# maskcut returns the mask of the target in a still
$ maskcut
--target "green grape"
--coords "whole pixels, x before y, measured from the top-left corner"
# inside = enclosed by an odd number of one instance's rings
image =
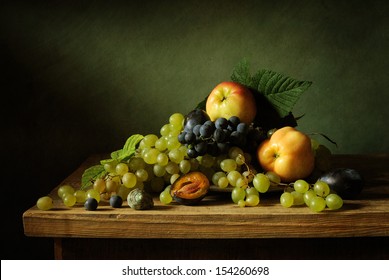
[[[155,164],[153,167],[153,172],[155,175],[155,176],[159,177],[163,177],[165,175],[166,171],[165,167],[158,164]]]
[[[172,174],[170,178],[170,184],[172,185],[180,176],[180,174],[176,173],[177,174]]]
[[[175,136],[171,137],[170,136],[167,140],[167,149],[169,150],[178,149],[181,145],[181,143],[179,142],[177,137]]]
[[[115,171],[116,166],[118,162],[114,161],[106,163],[103,166],[105,171],[109,173],[114,173]]]
[[[205,167],[212,167],[214,165],[215,159],[213,156],[207,154],[201,157],[201,159],[200,164]]]
[[[330,193],[330,188],[328,184],[326,182],[322,181],[317,181],[314,185],[313,189],[318,196],[325,197]]]
[[[266,172],[265,175],[269,178],[271,185],[276,186],[281,182],[281,177],[280,179],[279,175],[274,172],[270,171]]]
[[[86,199],[91,198],[93,198],[97,200],[97,202],[100,202],[101,196],[100,198],[100,193],[97,191],[93,189],[89,189],[86,193]]]
[[[335,194],[331,193],[333,194],[330,194],[325,198],[326,204],[329,209],[334,210],[340,209],[343,205],[343,200],[339,195]]]
[[[148,181],[146,180],[150,177],[149,176],[148,172],[144,169],[138,169],[135,173],[137,180],[138,181],[142,181],[140,182]]]
[[[238,179],[242,177],[241,173],[237,172],[239,171],[234,170],[232,171],[227,174],[227,178],[228,180],[230,185],[236,187]]]
[[[128,165],[130,170],[133,172],[134,172],[139,169],[144,169],[146,165],[143,159],[144,158],[138,157],[132,157],[130,160]]]
[[[163,178],[161,177],[153,177],[150,182],[150,186],[152,191],[158,193],[162,191],[164,187],[165,183]]]
[[[146,147],[154,147],[156,140],[158,140],[158,136],[154,134],[149,134],[143,137],[142,141]]]
[[[228,157],[231,159],[235,160],[238,155],[242,155],[242,157],[244,153],[242,149],[236,146],[234,146],[230,148],[228,152]]]
[[[157,141],[156,139],[155,146],[155,148],[159,150],[161,152],[165,151],[167,148],[167,142],[165,138],[164,137],[160,137]]]
[[[294,202],[294,198],[292,194],[288,192],[284,192],[280,197],[280,204],[284,207],[288,208],[292,206]]]
[[[77,201],[77,199],[75,195],[73,194],[65,194],[63,198],[63,202],[66,206],[70,207],[74,206]]]
[[[306,205],[309,206],[310,203],[312,199],[316,197],[316,193],[312,190],[309,190],[303,194],[303,198]]]
[[[257,190],[258,192],[262,193],[266,193],[268,190],[270,186],[270,181],[269,177],[262,173],[259,173],[255,175],[253,181],[253,185]]]
[[[127,199],[127,197],[129,193],[132,190],[128,188],[123,185],[119,185],[118,188],[117,192],[116,194],[120,196],[123,200]]]
[[[246,203],[244,199],[240,199],[242,200],[239,200],[237,204],[238,204],[239,207],[244,208],[246,205]]]
[[[113,178],[110,178],[106,180],[106,191],[109,193],[116,192],[118,188],[119,185],[117,181],[112,179]]]
[[[69,193],[72,194],[75,192],[74,188],[70,185],[66,184],[61,186],[60,186],[57,191],[57,194],[60,199],[64,199],[63,198],[64,195]]]
[[[252,206],[250,207],[257,206],[259,204],[260,200],[259,195],[257,194],[249,194],[251,195],[247,195],[246,197],[245,204],[248,206]]]
[[[169,162],[169,157],[164,153],[160,153],[157,157],[157,163],[162,166],[166,166]]]
[[[106,187],[106,183],[104,179],[103,178],[99,178],[95,180],[93,184],[93,188],[100,193],[103,193],[105,191]]]
[[[220,162],[220,167],[223,171],[228,172],[230,172],[236,170],[237,166],[237,164],[235,160],[231,159],[224,159],[224,160]]]
[[[44,197],[41,197],[37,200],[36,205],[38,209],[46,211],[47,210],[49,210],[53,208],[53,201],[51,197],[47,196],[42,196]]]
[[[245,189],[246,193],[246,196],[251,195],[255,195],[259,196],[259,192],[257,191],[255,187],[249,187]]]
[[[223,177],[219,178],[219,179],[216,185],[221,188],[227,188],[229,184],[229,182],[227,178],[228,177]]]
[[[162,204],[163,204],[167,205],[171,203],[173,199],[170,193],[170,191],[167,191],[165,190],[161,192],[159,198]]]
[[[149,164],[153,164],[157,163],[157,158],[160,153],[160,151],[158,149],[154,148],[149,148],[147,152],[143,154],[143,158],[145,163]]]
[[[248,185],[246,179],[242,176],[236,180],[236,187],[241,187],[245,189],[249,186]]]
[[[324,198],[319,196],[317,196],[310,200],[309,207],[312,211],[316,212],[320,212],[324,210],[326,206],[326,202]]]
[[[212,176],[211,180],[214,185],[218,185],[218,180],[223,177],[226,177],[226,174],[224,172],[220,171],[216,172],[212,175]]]
[[[167,173],[171,174],[175,174],[180,172],[178,164],[173,162],[169,162],[165,167],[165,168],[167,172]]]
[[[295,181],[293,186],[295,191],[299,193],[303,193],[302,194],[308,191],[310,187],[310,185],[304,180],[300,179],[296,181]]]
[[[200,165],[199,161],[195,158],[193,158],[189,160],[191,164],[191,171],[193,171],[198,170],[198,169]]]
[[[79,203],[84,203],[86,199],[86,192],[83,190],[78,190],[74,192],[74,196],[76,197],[76,202]]]
[[[176,163],[178,164],[183,160],[184,160],[185,155],[183,151],[177,148],[176,148],[169,151],[168,155],[171,161]]]
[[[166,136],[171,137],[175,137],[176,139],[179,134],[182,128],[183,127],[177,127],[172,124],[169,124],[170,128],[170,131],[168,135]]]
[[[238,166],[245,164],[245,158],[243,154],[239,154],[235,159],[236,162]]]
[[[179,130],[183,127],[184,118],[186,118],[180,113],[173,113],[169,118],[169,123],[171,124]]]
[[[292,191],[291,193],[293,196],[293,205],[302,205],[306,202],[304,202],[304,198],[303,194],[296,191]]]
[[[116,165],[115,172],[115,173],[121,176],[128,172],[129,170],[129,168],[127,164],[125,163],[119,163]]]
[[[182,160],[179,164],[179,168],[181,173],[184,174],[188,173],[191,169],[191,162],[188,160],[184,160],[186,159]]]
[[[130,172],[126,172],[122,177],[122,182],[124,186],[128,188],[134,188],[137,182],[137,177],[134,173]],[[141,169],[139,170],[143,170],[145,169]]]
[[[246,195],[246,193],[244,189],[243,188],[235,187],[234,188],[231,193],[231,197],[233,202],[236,203],[240,202],[238,201],[240,200],[244,200]]]
[[[166,136],[170,133],[171,129],[171,128],[170,124],[166,124],[162,126],[160,130],[160,135],[162,136]]]

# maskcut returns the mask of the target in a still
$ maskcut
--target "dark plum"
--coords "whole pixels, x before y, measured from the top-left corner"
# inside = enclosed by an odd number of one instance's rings
[[[344,199],[355,199],[359,195],[362,190],[364,186],[364,179],[360,173],[354,169],[348,168],[336,168],[336,169],[329,171],[324,174],[318,179],[327,183],[330,187],[335,192]]]

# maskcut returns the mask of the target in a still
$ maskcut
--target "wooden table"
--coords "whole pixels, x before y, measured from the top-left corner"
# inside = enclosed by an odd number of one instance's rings
[[[86,211],[83,206],[65,207],[59,199],[54,201],[55,209],[48,211],[41,211],[34,206],[23,214],[25,236],[53,238],[56,259],[389,259],[389,154],[374,154],[372,155],[333,155],[333,166],[355,168],[365,177],[366,183],[365,188],[357,200],[347,200],[340,211],[327,210],[321,213],[314,213],[306,207],[283,208],[279,203],[279,192],[272,192],[262,195],[260,206],[241,208],[232,203],[229,194],[217,193],[209,195],[198,206],[187,206],[175,204],[163,205],[155,197],[155,206],[152,210],[136,211],[124,204],[123,208],[113,209],[106,203],[101,203],[97,211]],[[98,156],[91,156],[79,168],[60,184],[69,183],[78,187],[83,170],[99,161]],[[52,195],[56,193],[54,188]]]

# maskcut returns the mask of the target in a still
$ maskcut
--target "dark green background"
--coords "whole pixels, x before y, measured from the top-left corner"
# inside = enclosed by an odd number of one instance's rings
[[[270,69],[300,80],[313,81],[312,85],[298,102],[293,111],[296,116],[305,114],[297,127],[306,132],[322,132],[338,142],[338,148],[320,138],[335,153],[381,153],[389,151],[387,122],[388,116],[388,90],[389,8],[385,1],[111,1],[7,1],[2,3],[0,16],[1,48],[2,135],[1,142],[3,161],[3,209],[5,236],[2,242],[14,244],[11,250],[2,250],[2,258],[52,258],[51,244],[48,240],[23,237],[22,213],[35,203],[38,197],[46,194],[91,154],[112,151],[121,147],[128,136],[134,133],[156,133],[173,112],[187,113],[221,81],[229,80],[233,67],[244,58],[248,59],[253,70]]]

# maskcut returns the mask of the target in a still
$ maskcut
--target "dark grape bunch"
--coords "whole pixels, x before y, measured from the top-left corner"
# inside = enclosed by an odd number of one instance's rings
[[[260,129],[252,126],[240,121],[239,117],[233,116],[228,119],[221,117],[212,122],[205,111],[200,109],[195,109],[186,116],[183,130],[178,136],[179,142],[187,146],[187,153],[188,157],[193,158],[207,154],[214,156],[227,153],[232,146],[236,146],[241,148],[246,151],[251,152],[255,149],[264,138],[265,133]]]

